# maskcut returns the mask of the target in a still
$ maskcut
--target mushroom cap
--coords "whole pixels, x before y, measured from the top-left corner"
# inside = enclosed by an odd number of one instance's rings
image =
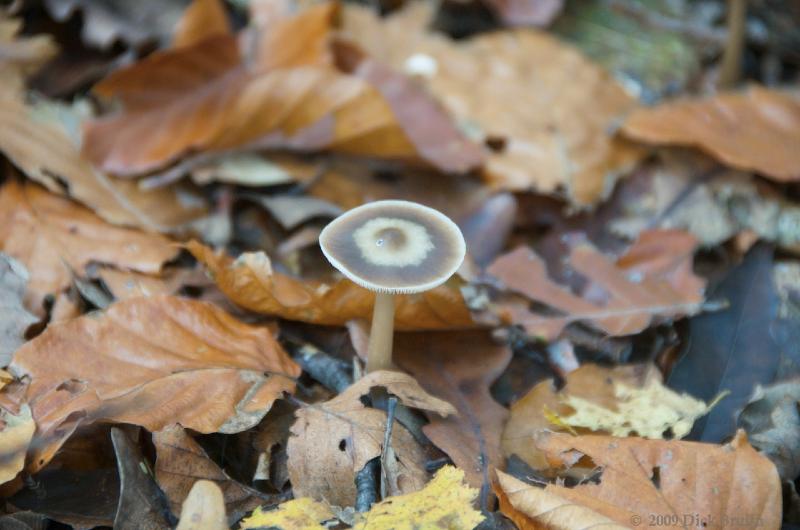
[[[384,200],[365,204],[342,214],[325,227],[319,237],[321,250],[330,263],[350,280],[372,291],[395,293],[413,293],[425,291],[444,283],[462,264],[466,251],[466,243],[460,230],[455,223],[439,211],[413,202],[398,200]]]

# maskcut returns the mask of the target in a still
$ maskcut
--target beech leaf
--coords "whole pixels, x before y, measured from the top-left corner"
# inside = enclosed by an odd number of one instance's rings
[[[743,92],[723,93],[704,99],[685,99],[664,103],[652,108],[642,108],[631,114],[625,122],[623,132],[631,138],[656,145],[678,145],[698,147],[729,166],[740,169],[754,171],[780,182],[800,180],[800,153],[796,148],[800,135],[800,98],[784,92],[753,86]]]
[[[199,432],[240,432],[258,423],[282,392],[291,392],[300,369],[287,355],[266,328],[243,324],[212,304],[163,295],[125,300],[111,305],[107,310],[49,326],[42,334],[18,350],[9,369],[18,377],[31,377],[27,394],[38,429],[31,467],[35,470],[41,468],[79,425],[99,421],[137,424],[155,432],[175,422]]]
[[[344,325],[348,320],[371,317],[375,294],[347,280],[339,280],[331,284],[309,280],[304,281],[273,271],[269,257],[263,252],[253,252],[243,253],[236,259],[216,253],[196,241],[187,243],[188,250],[208,268],[218,287],[235,303],[250,310],[289,319],[328,325]],[[444,285],[420,294],[396,296],[395,325],[398,329],[436,329],[474,326],[461,293],[451,285],[459,280],[455,279]]]

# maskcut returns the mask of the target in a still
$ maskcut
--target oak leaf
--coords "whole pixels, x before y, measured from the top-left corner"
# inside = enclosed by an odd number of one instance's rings
[[[97,421],[137,424],[153,432],[175,423],[202,433],[243,431],[258,423],[281,393],[293,391],[295,379],[301,371],[265,328],[243,324],[212,304],[167,296],[127,299],[111,305],[107,310],[49,326],[44,332],[18,350],[9,369],[15,376],[31,378],[27,394],[38,429],[32,464],[34,470],[41,468],[78,426]]]
[[[643,524],[673,527],[699,526],[716,529],[740,526],[774,529],[780,528],[782,503],[779,478],[773,464],[749,445],[745,436],[741,431],[731,443],[723,446],[693,442],[653,440],[588,435],[575,437],[564,434],[542,433],[534,443],[545,453],[552,468],[600,470],[600,476],[571,488],[550,483],[543,489],[523,484],[513,478],[500,476],[500,486],[506,497],[502,510],[513,519],[522,521],[521,528],[536,528],[549,522],[553,528],[573,529],[586,527],[588,522],[598,523],[611,521],[625,529]]]
[[[583,239],[573,240],[568,262],[570,268],[587,279],[589,284],[578,294],[550,279],[545,262],[529,247],[521,247],[500,257],[487,268],[488,274],[500,281],[501,287],[524,296],[528,300],[547,305],[563,315],[549,314],[528,309],[528,304],[498,302],[494,309],[489,302],[489,309],[499,315],[502,321],[522,326],[529,335],[550,340],[556,338],[566,325],[575,322],[585,322],[610,335],[627,335],[641,332],[655,320],[694,314],[700,310],[703,299],[704,281],[692,272],[692,260],[697,241],[690,234],[676,230],[655,230],[642,233],[637,241],[621,256],[613,261]]]
[[[158,273],[164,263],[177,255],[180,250],[163,236],[109,225],[88,210],[68,200],[45,191],[39,187],[10,180],[0,188],[0,250],[15,258],[25,265],[30,275],[25,301],[26,307],[37,314],[43,314],[43,302],[48,295],[57,295],[72,283],[72,270],[80,274],[89,263],[99,263],[150,274]]]
[[[391,394],[395,395],[403,405],[444,415],[456,412],[450,404],[426,393],[411,376],[399,372],[377,371],[369,374],[329,401],[305,406],[296,412],[297,419],[292,427],[287,449],[289,474],[295,496],[307,496],[341,506],[352,506],[356,498],[355,475],[370,460],[381,455],[388,415],[382,410],[366,407],[361,400],[374,387],[384,387]],[[422,489],[427,479],[424,451],[404,426],[395,423],[392,433],[391,444],[393,459],[392,465],[396,466],[399,490],[404,494]]]
[[[642,108],[632,113],[624,123],[623,133],[630,138],[652,144],[694,146],[698,147],[729,166],[758,173],[779,182],[800,180],[800,154],[796,147],[800,139],[800,98],[788,93],[753,86],[740,93],[723,93],[704,99],[685,99],[664,103],[652,108]]]
[[[610,132],[615,122],[636,107],[636,102],[608,73],[556,38],[535,30],[503,31],[457,42],[427,31],[430,14],[426,7],[412,4],[399,13],[382,20],[363,7],[348,5],[343,11],[343,33],[379,60],[400,71],[419,74],[418,78],[472,136],[498,147],[489,156],[482,175],[491,185],[514,190],[534,190],[545,193],[564,193],[572,203],[582,206],[590,205],[607,196],[617,177],[632,166],[641,156],[641,150]]]
[[[187,244],[188,250],[208,268],[219,288],[238,305],[256,312],[279,316],[283,318],[327,325],[344,325],[348,320],[371,317],[375,295],[348,280],[338,280],[331,284],[317,281],[304,281],[273,271],[269,257],[263,252],[244,253],[235,259],[217,253],[193,240]],[[420,294],[396,296],[395,326],[399,329],[417,329],[460,328],[474,326],[461,294],[452,284],[458,280]]]

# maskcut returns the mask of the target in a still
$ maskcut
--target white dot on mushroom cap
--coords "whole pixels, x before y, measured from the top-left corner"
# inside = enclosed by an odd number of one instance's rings
[[[368,221],[353,232],[353,238],[363,257],[370,264],[381,266],[392,266],[401,267],[417,265],[422,263],[434,246],[430,235],[424,226],[404,219],[380,217]]]
[[[404,64],[404,69],[407,74],[412,75],[416,75],[429,78],[435,76],[438,70],[438,62],[432,57],[422,53],[416,53],[407,58]]]

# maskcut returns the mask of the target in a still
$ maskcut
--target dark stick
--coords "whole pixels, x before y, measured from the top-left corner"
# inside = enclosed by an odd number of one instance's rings
[[[398,400],[395,396],[389,396],[387,403],[387,420],[381,457],[381,497],[385,499],[388,492],[387,483],[388,478],[386,474],[388,453],[391,447],[391,439],[396,408]]]
[[[379,457],[375,457],[367,462],[363,468],[356,474],[355,482],[357,493],[355,503],[355,509],[359,512],[367,512],[378,499],[377,482],[377,478],[380,468],[380,461]]]

